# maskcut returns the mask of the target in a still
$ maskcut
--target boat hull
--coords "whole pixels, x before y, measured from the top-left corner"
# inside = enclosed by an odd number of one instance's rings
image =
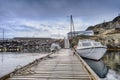
[[[80,49],[76,49],[77,53],[82,57],[95,60],[98,60],[102,58],[106,51],[107,50],[106,47],[91,47],[93,48],[88,48]]]

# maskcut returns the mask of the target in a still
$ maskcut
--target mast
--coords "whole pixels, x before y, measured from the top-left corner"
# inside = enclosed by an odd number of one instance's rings
[[[5,50],[4,47],[4,27],[2,32],[3,32],[3,53]],[[2,57],[1,60],[3,64],[4,57],[4,53],[3,54],[2,52]]]
[[[3,29],[3,43],[4,41],[4,27]]]
[[[75,36],[75,32],[73,19],[71,14],[70,16],[70,31],[71,35],[70,33],[71,37],[69,41],[70,41],[70,48],[72,48],[72,40]]]
[[[71,40],[75,35],[75,31],[73,19],[71,14],[70,19],[70,28],[71,36]]]

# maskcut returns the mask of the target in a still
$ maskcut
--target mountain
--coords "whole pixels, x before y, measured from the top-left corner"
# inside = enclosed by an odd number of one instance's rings
[[[93,30],[95,34],[99,34],[102,33],[107,30],[113,29],[120,28],[120,15],[116,17],[111,21],[107,22],[100,23],[102,24],[98,24],[94,26],[90,26],[85,30]]]

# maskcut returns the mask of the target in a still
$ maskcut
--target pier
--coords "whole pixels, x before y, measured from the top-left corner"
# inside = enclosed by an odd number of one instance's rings
[[[14,74],[10,74],[9,78],[5,79],[5,78],[0,80],[5,80],[32,80],[100,80],[99,78],[93,71],[86,63],[86,62],[83,61],[81,57],[76,54],[73,54],[73,51],[69,49],[63,49],[58,52],[51,54],[46,58],[46,57],[41,61],[36,64],[29,67],[24,69],[25,70],[19,70],[15,73]]]

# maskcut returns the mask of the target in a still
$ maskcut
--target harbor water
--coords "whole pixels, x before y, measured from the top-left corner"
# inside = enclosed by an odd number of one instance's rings
[[[22,53],[12,52],[14,53],[10,52],[1,52],[0,55],[0,77],[1,77],[11,72],[15,69],[16,69],[18,65],[19,67],[22,66],[26,65],[31,62],[35,60],[36,59],[37,59],[46,55],[48,53]]]
[[[114,52],[116,51],[112,52],[106,52],[106,53],[103,57],[102,59],[104,62],[109,68],[108,75],[107,73],[107,78],[103,79],[106,80],[120,80],[120,52]]]

